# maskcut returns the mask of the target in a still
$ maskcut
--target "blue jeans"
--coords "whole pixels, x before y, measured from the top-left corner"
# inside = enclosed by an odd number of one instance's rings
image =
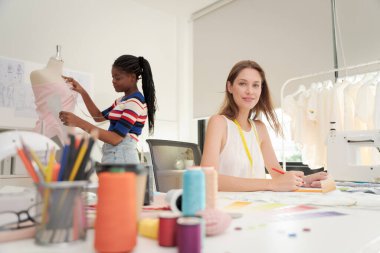
[[[102,150],[103,154],[101,163],[140,163],[140,160],[138,154],[137,147],[137,141],[129,136],[127,135],[118,145],[114,146],[110,144],[106,143],[103,144]]]

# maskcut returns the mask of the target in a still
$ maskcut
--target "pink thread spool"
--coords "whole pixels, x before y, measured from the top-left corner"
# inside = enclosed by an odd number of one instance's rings
[[[206,187],[206,209],[215,209],[216,207],[216,200],[218,188],[217,177],[217,173],[214,168],[215,167],[202,167],[202,169],[205,175]]]

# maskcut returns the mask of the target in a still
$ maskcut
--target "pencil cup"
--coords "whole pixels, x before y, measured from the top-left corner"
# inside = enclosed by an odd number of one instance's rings
[[[37,185],[38,190],[37,197],[37,216],[37,225],[35,237],[35,243],[41,245],[48,245],[62,243],[69,243],[86,239],[86,228],[87,228],[85,212],[85,201],[82,195],[82,193],[87,185],[87,181],[76,181],[74,182],[67,182],[41,183]]]

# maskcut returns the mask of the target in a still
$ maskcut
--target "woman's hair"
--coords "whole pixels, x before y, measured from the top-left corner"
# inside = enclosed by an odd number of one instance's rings
[[[232,94],[228,90],[228,82],[230,82],[232,86],[234,82],[239,73],[244,69],[249,68],[254,69],[258,71],[261,77],[262,81],[261,85],[262,91],[258,102],[255,107],[250,110],[249,119],[254,113],[254,119],[256,119],[261,112],[264,113],[270,125],[275,131],[278,134],[282,135],[282,129],[277,118],[273,105],[270,93],[264,71],[259,64],[253,61],[248,60],[244,60],[239,62],[234,65],[229,74],[226,83],[225,97],[222,105],[219,111],[219,114],[224,115],[228,118],[232,120],[236,118],[238,114],[238,107],[233,98]]]
[[[156,102],[155,89],[153,78],[150,65],[148,61],[142,57],[138,57],[131,55],[122,55],[115,60],[113,67],[118,68],[123,71],[127,73],[132,73],[136,75],[137,81],[141,76],[142,82],[142,88],[145,99],[147,106],[148,112],[149,132],[153,134],[154,128],[155,113],[157,106]]]

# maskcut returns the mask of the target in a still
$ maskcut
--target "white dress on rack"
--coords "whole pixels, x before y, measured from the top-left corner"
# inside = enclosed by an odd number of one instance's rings
[[[344,89],[344,130],[350,131],[363,129],[363,125],[362,123],[355,120],[355,103],[357,96],[357,94],[360,88],[363,84],[364,83],[360,81],[360,82],[349,85]]]
[[[307,151],[309,157],[308,162],[309,167],[313,169],[323,167],[325,164],[325,141],[323,138],[323,127],[326,121],[325,102],[326,99],[325,94],[326,93],[321,83],[319,84],[311,85],[313,86],[310,91],[310,97],[309,97],[306,109],[306,120],[310,121],[313,126],[314,133],[309,132],[306,134],[310,134],[314,136],[313,140],[311,140]]]
[[[374,128],[374,118],[373,118],[375,103],[375,94],[376,90],[374,80],[372,80],[369,82],[364,84],[359,88],[356,99],[355,104],[355,120],[360,121],[360,125],[363,129],[356,129],[359,130],[369,130]]]
[[[333,100],[332,104],[335,109],[334,110],[334,114],[332,122],[333,121],[335,121],[336,130],[343,130],[344,128],[344,89],[351,83],[346,80],[341,81],[343,82],[338,82],[334,85],[333,90]]]

